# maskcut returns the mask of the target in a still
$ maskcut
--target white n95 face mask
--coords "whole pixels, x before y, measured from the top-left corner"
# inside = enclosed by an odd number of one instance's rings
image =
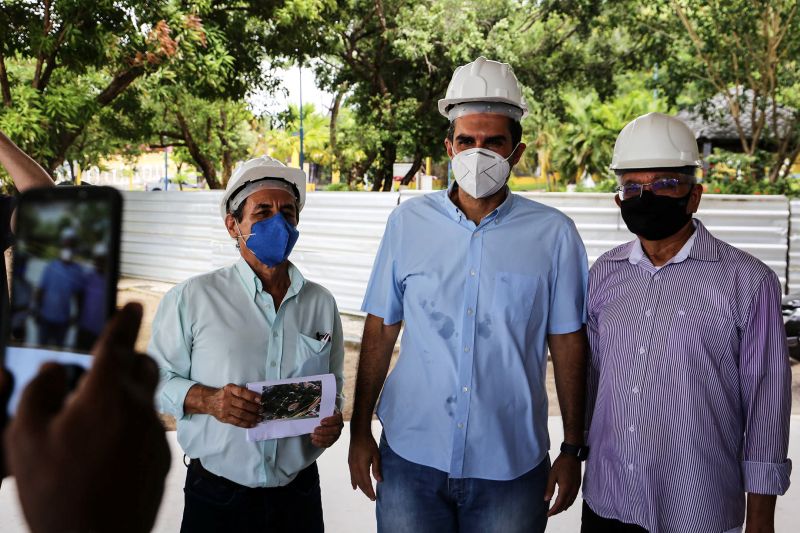
[[[454,155],[451,162],[455,179],[459,187],[472,197],[477,199],[490,196],[500,190],[508,180],[510,173],[510,167],[508,160],[516,150],[516,146],[510,156],[505,158],[490,150],[482,148],[473,148],[465,150]]]

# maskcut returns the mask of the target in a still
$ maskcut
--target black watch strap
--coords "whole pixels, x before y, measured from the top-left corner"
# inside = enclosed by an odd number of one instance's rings
[[[585,461],[588,457],[590,449],[588,446],[578,446],[564,442],[561,444],[560,451],[565,454],[576,457],[580,461]]]

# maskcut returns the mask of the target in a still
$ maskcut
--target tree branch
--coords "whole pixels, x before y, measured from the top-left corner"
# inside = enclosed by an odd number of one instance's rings
[[[39,44],[39,48],[37,56],[32,85],[33,89],[38,89],[42,70],[45,59],[43,48],[47,38],[51,29],[50,11],[51,5],[50,0],[44,0],[43,4],[44,16],[42,32],[42,38]]]

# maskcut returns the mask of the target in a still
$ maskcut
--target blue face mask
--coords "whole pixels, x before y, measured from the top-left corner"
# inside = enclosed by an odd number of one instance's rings
[[[240,236],[245,242],[245,246],[257,257],[260,262],[271,268],[285,261],[291,252],[299,236],[299,232],[295,227],[288,223],[280,212],[270,218],[259,221],[251,226],[251,233],[246,236],[242,234],[236,223]]]

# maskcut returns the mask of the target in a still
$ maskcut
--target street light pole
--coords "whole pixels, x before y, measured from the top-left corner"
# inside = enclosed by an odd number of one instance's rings
[[[300,123],[299,132],[300,144],[299,159],[300,169],[303,170],[304,168],[304,140],[303,117],[302,83],[302,60],[299,65],[299,72],[300,82],[299,91],[300,103],[299,107]]]

